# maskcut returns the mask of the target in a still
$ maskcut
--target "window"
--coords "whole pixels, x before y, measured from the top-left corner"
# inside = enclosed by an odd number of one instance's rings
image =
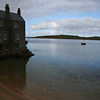
[[[5,50],[9,51],[8,50],[8,45],[6,44],[5,46]]]
[[[2,41],[2,33],[0,31],[0,41]]]
[[[7,39],[7,32],[5,31],[0,31],[0,41],[6,41]]]
[[[17,49],[19,49],[19,44],[17,44]]]
[[[19,27],[18,22],[14,22],[14,28],[18,28]]]
[[[0,44],[0,51],[3,47],[3,44]]]
[[[19,38],[19,34],[16,34],[16,39],[18,42]]]
[[[3,31],[3,40],[6,41],[7,39],[7,32],[5,31]]]
[[[3,24],[3,20],[0,20],[0,27],[3,27],[4,23]]]

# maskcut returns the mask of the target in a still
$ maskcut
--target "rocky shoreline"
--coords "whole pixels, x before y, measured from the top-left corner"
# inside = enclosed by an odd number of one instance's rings
[[[34,56],[34,55],[31,51],[30,52],[28,48],[27,50],[21,51],[20,50],[18,51],[14,54],[10,54],[7,52],[5,52],[1,51],[0,54],[0,59],[13,58],[22,58]]]

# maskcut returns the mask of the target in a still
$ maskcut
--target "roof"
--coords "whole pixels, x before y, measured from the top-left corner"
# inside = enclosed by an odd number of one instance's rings
[[[19,21],[24,21],[24,19],[16,13],[14,13],[10,12],[10,19],[8,20]],[[0,10],[0,19],[5,19],[5,11]]]

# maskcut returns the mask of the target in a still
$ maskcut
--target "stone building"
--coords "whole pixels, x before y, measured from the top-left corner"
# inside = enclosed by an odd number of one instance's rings
[[[25,20],[23,19],[21,15],[21,11],[20,8],[18,8],[17,13],[14,13],[10,12],[10,8],[8,4],[6,4],[5,9],[5,11],[0,10],[0,58],[18,57],[23,57],[32,56],[33,54],[27,49],[26,45],[27,41],[25,41]]]

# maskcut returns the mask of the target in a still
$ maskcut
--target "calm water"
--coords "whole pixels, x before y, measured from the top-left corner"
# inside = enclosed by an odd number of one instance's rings
[[[100,98],[100,41],[84,41],[88,44],[86,46],[82,46],[80,45],[82,41],[83,40],[64,40],[48,39],[50,40],[44,39],[28,39],[29,43],[27,47],[36,55],[28,59],[16,59],[4,60],[0,60],[0,100],[52,100],[99,100]]]

